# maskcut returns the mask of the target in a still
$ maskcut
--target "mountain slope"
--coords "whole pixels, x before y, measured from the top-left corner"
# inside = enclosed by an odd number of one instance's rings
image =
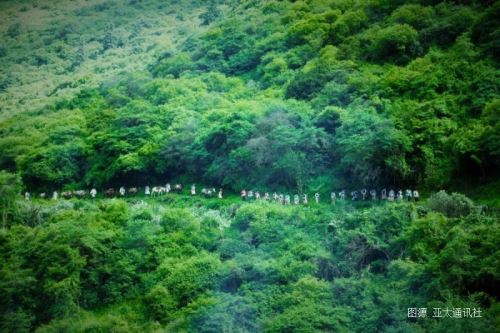
[[[48,25],[40,32],[30,32],[30,26],[15,31],[16,22],[45,9],[26,4],[14,6],[3,14],[10,18],[11,25],[4,34],[8,47],[13,48],[17,37],[21,42],[39,36],[36,43],[20,43],[21,50],[5,52],[4,75],[18,77],[20,81],[4,91],[2,105],[12,110],[1,124],[0,146],[4,151],[0,167],[20,171],[28,186],[41,188],[110,185],[125,181],[136,183],[171,178],[186,177],[237,189],[255,184],[317,189],[345,186],[352,183],[362,186],[415,186],[441,189],[461,179],[473,183],[489,181],[498,176],[499,156],[498,137],[498,68],[495,55],[497,25],[490,19],[498,10],[498,5],[439,3],[433,5],[374,2],[352,4],[348,1],[274,2],[251,1],[231,7],[215,3],[202,7],[180,3],[171,6],[136,2],[121,7],[116,3],[102,3],[71,9],[72,16],[60,23],[47,22],[46,14],[33,21]],[[25,107],[11,105],[26,97],[37,113],[15,115]],[[33,94],[52,95],[41,99],[58,101],[41,109]],[[27,63],[33,63],[21,71],[9,71],[12,62]],[[50,128],[53,134],[47,138],[40,126]],[[67,59],[56,53],[62,50],[73,56]],[[67,93],[71,96],[64,103],[58,95]],[[29,89],[29,85],[43,85],[43,89]],[[62,123],[57,122],[64,114],[71,115]],[[57,140],[59,132],[64,133],[65,142]],[[101,83],[99,90],[87,89]],[[79,26],[70,25],[80,17]],[[19,130],[12,123],[23,124]]]
[[[174,49],[189,36],[206,28],[199,16],[206,11],[206,6],[201,2],[129,1],[131,2],[92,0],[90,1],[55,1],[49,2],[27,1],[1,1],[0,6],[0,34],[2,42],[0,50],[0,115],[4,117],[27,110],[35,110],[51,104],[61,98],[70,98],[83,89],[95,87],[123,72],[143,70],[162,52]]]

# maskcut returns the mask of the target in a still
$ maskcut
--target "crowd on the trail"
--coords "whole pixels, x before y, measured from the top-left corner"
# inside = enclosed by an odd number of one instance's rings
[[[398,201],[402,201],[405,199],[408,201],[418,201],[420,197],[418,190],[407,189],[404,193],[401,189],[397,191],[391,189],[388,191],[384,188],[378,194],[377,190],[373,189],[369,191],[366,189],[350,191],[350,201],[367,200],[377,200]],[[241,198],[246,201],[249,200],[258,200],[273,201],[285,205],[298,205],[300,204],[307,205],[309,202],[308,194],[294,194],[293,197],[289,194],[273,192],[272,197],[269,192],[261,193],[257,191],[243,189],[240,193]],[[347,194],[345,190],[341,190],[340,192],[331,192],[329,200],[333,205],[338,201],[345,201]],[[316,203],[320,203],[321,196],[319,192],[314,193],[314,200]]]
[[[374,189],[368,190],[365,188],[361,190],[354,190],[348,193],[344,190],[330,193],[329,201],[334,204],[338,201],[344,201],[349,199],[352,201],[365,200],[410,201],[419,201],[420,195],[417,190],[406,189],[406,190],[383,189],[379,192]],[[301,204],[306,205],[309,203],[308,194],[304,193],[291,195],[287,193],[273,193],[242,189],[239,196],[245,201],[259,200],[270,201],[285,205],[297,205]],[[143,192],[145,196],[155,197],[170,193],[182,193],[184,188],[181,184],[175,184],[172,186],[168,183],[164,186],[145,186]],[[73,198],[82,198],[89,197],[94,199],[98,197],[98,192],[94,187],[90,190],[77,190],[57,192],[57,191],[52,192],[51,199],[56,201],[60,198],[68,199]],[[134,196],[141,192],[137,187],[126,188],[123,186],[117,190],[109,188],[102,192],[105,197],[121,197]],[[207,188],[203,187],[200,192],[206,198],[218,196],[219,200],[223,198],[223,189]],[[193,196],[197,196],[197,189],[195,184],[192,184],[188,192]],[[321,196],[318,191],[313,195],[315,203],[320,203]],[[49,199],[48,194],[44,192],[37,195],[42,199]],[[31,196],[30,192],[25,192],[24,196],[26,200],[30,200]]]
[[[38,196],[41,199],[48,199],[57,200],[61,198],[67,199],[74,198],[83,198],[88,197],[93,198],[97,198],[99,193],[95,187],[90,190],[75,190],[58,192],[53,190],[52,194],[45,192],[39,193]],[[142,192],[145,196],[149,196],[154,197],[170,193],[183,193],[184,187],[180,184],[174,184],[173,186],[168,183],[164,186],[145,186]],[[137,187],[126,188],[122,185],[119,189],[109,188],[103,191],[102,195],[109,198],[116,197],[125,197],[134,196],[141,193],[141,190]],[[218,198],[223,199],[223,191],[221,187],[218,191],[214,188],[202,188],[201,194],[206,197],[211,197],[217,195]],[[197,194],[196,186],[194,183],[190,189],[191,196]],[[23,197],[27,200],[31,200],[32,196],[30,192],[25,192]]]

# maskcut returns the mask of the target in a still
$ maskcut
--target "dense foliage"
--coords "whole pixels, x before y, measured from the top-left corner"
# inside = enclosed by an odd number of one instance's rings
[[[45,2],[8,0],[0,4],[0,332],[499,332],[500,309],[497,286],[500,281],[499,221],[500,111],[498,62],[500,1],[305,0],[118,1],[102,0]],[[434,194],[420,202],[345,202],[287,206],[263,202],[242,202],[230,193],[246,188],[308,193],[359,188],[414,188]],[[142,196],[104,200],[100,193],[108,187],[158,185],[168,181],[222,187],[227,195],[223,200],[170,194],[155,199]],[[100,190],[98,199],[37,200],[36,193],[93,188]],[[432,308],[480,308],[482,318],[432,318]],[[408,318],[408,308],[428,308],[428,318]],[[440,189],[460,189],[480,199],[479,203],[463,195]],[[33,200],[20,200],[23,191],[31,191]]]
[[[484,332],[499,328],[500,308],[496,286],[500,280],[498,239],[500,235],[498,220],[462,195],[439,192],[421,205],[410,203],[364,204],[339,203],[292,207],[263,202],[243,203],[234,199],[225,200],[196,198],[172,194],[157,200],[116,199],[59,201],[17,202],[17,213],[7,220],[7,229],[0,230],[0,292],[2,299],[0,307],[2,331],[23,332],[39,326],[39,332],[86,332],[90,331],[137,332],[162,330],[181,332],[376,332],[450,332]],[[431,318],[431,308],[482,308],[481,318]],[[407,318],[407,307],[429,307],[429,317],[412,320]]]
[[[439,189],[465,177],[473,182],[497,177],[500,164],[498,106],[497,25],[492,17],[498,12],[499,4],[418,3],[404,4],[388,1],[353,2],[332,0],[300,2],[270,1],[234,3],[224,16],[201,14],[204,32],[190,35],[179,47],[164,50],[144,71],[126,71],[104,82],[99,89],[85,89],[77,97],[57,102],[40,110],[8,116],[0,123],[0,168],[19,171],[29,187],[46,188],[113,185],[122,182],[141,184],[154,180],[183,177],[232,188],[260,185],[315,189],[334,186],[391,184],[395,186],[416,185]]]

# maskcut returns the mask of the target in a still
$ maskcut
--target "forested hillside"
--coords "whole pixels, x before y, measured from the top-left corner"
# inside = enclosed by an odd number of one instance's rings
[[[498,5],[439,3],[432,5],[424,3],[325,1],[297,2],[250,1],[239,4],[222,16],[213,9],[197,9],[185,4],[163,5],[166,12],[180,8],[189,13],[199,11],[206,20],[194,19],[197,24],[212,22],[206,31],[191,34],[177,47],[164,47],[157,59],[142,66],[134,63],[109,78],[97,89],[84,89],[74,98],[62,99],[35,111],[7,115],[0,125],[1,168],[20,171],[29,187],[44,188],[112,185],[123,181],[135,183],[182,176],[235,189],[245,186],[266,185],[273,187],[311,187],[374,184],[415,185],[441,189],[455,179],[478,181],[498,176],[500,147],[498,112],[497,23]],[[126,43],[118,32],[108,35],[113,43],[106,49],[106,32],[102,37],[97,61],[109,64],[103,57],[137,48],[138,58],[144,54],[137,39],[151,41],[135,29],[138,19],[147,20],[149,10],[160,11],[162,7],[139,2],[125,5],[112,2],[76,11],[75,15],[94,10],[87,16],[101,23],[103,15],[116,16],[118,21],[129,20]],[[22,49],[4,47],[5,71],[17,75],[8,61],[30,56],[32,43],[10,37],[7,30],[2,38]],[[89,60],[82,63],[99,72],[99,66]],[[27,88],[27,94],[43,94],[43,90]],[[24,84],[14,85],[13,90],[24,93]],[[50,72],[51,64],[42,65],[39,71]],[[78,79],[67,84],[80,87]],[[182,39],[183,29],[174,31]]]
[[[500,233],[499,220],[500,194],[499,1],[348,0],[274,1],[270,0],[192,1],[105,0],[0,1],[0,332],[499,332]],[[365,189],[419,189],[424,200],[405,202],[371,200],[330,202],[330,191]],[[266,201],[242,202],[235,194],[244,189],[294,194],[321,193],[321,202],[288,206]],[[169,183],[224,188],[224,199],[187,195],[188,191],[153,198],[144,194],[144,187]],[[433,308],[480,309],[481,318],[432,318]],[[52,192],[98,189],[98,196],[49,200]],[[104,196],[105,189],[139,188],[139,194],[112,198]],[[408,308],[427,308],[427,317],[409,318]],[[31,200],[21,199],[24,192],[31,192]]]
[[[154,1],[103,1],[97,0],[75,1],[55,0],[57,1],[0,1],[0,34],[2,42],[0,46],[0,119],[17,112],[42,108],[61,98],[70,98],[80,91],[89,88],[93,88],[109,80],[113,80],[119,73],[145,70],[147,65],[167,49],[175,48],[189,36],[196,32],[203,31],[207,26],[202,19],[206,9],[201,1],[178,1],[174,2]],[[221,10],[225,10],[226,6],[220,6]]]

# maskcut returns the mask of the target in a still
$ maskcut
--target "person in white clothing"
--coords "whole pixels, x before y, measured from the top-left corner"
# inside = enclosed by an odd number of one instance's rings
[[[413,197],[414,201],[419,201],[419,192],[416,190],[414,190],[413,193]]]
[[[388,201],[394,201],[395,197],[395,193],[394,190],[391,189],[389,192],[388,199]]]

